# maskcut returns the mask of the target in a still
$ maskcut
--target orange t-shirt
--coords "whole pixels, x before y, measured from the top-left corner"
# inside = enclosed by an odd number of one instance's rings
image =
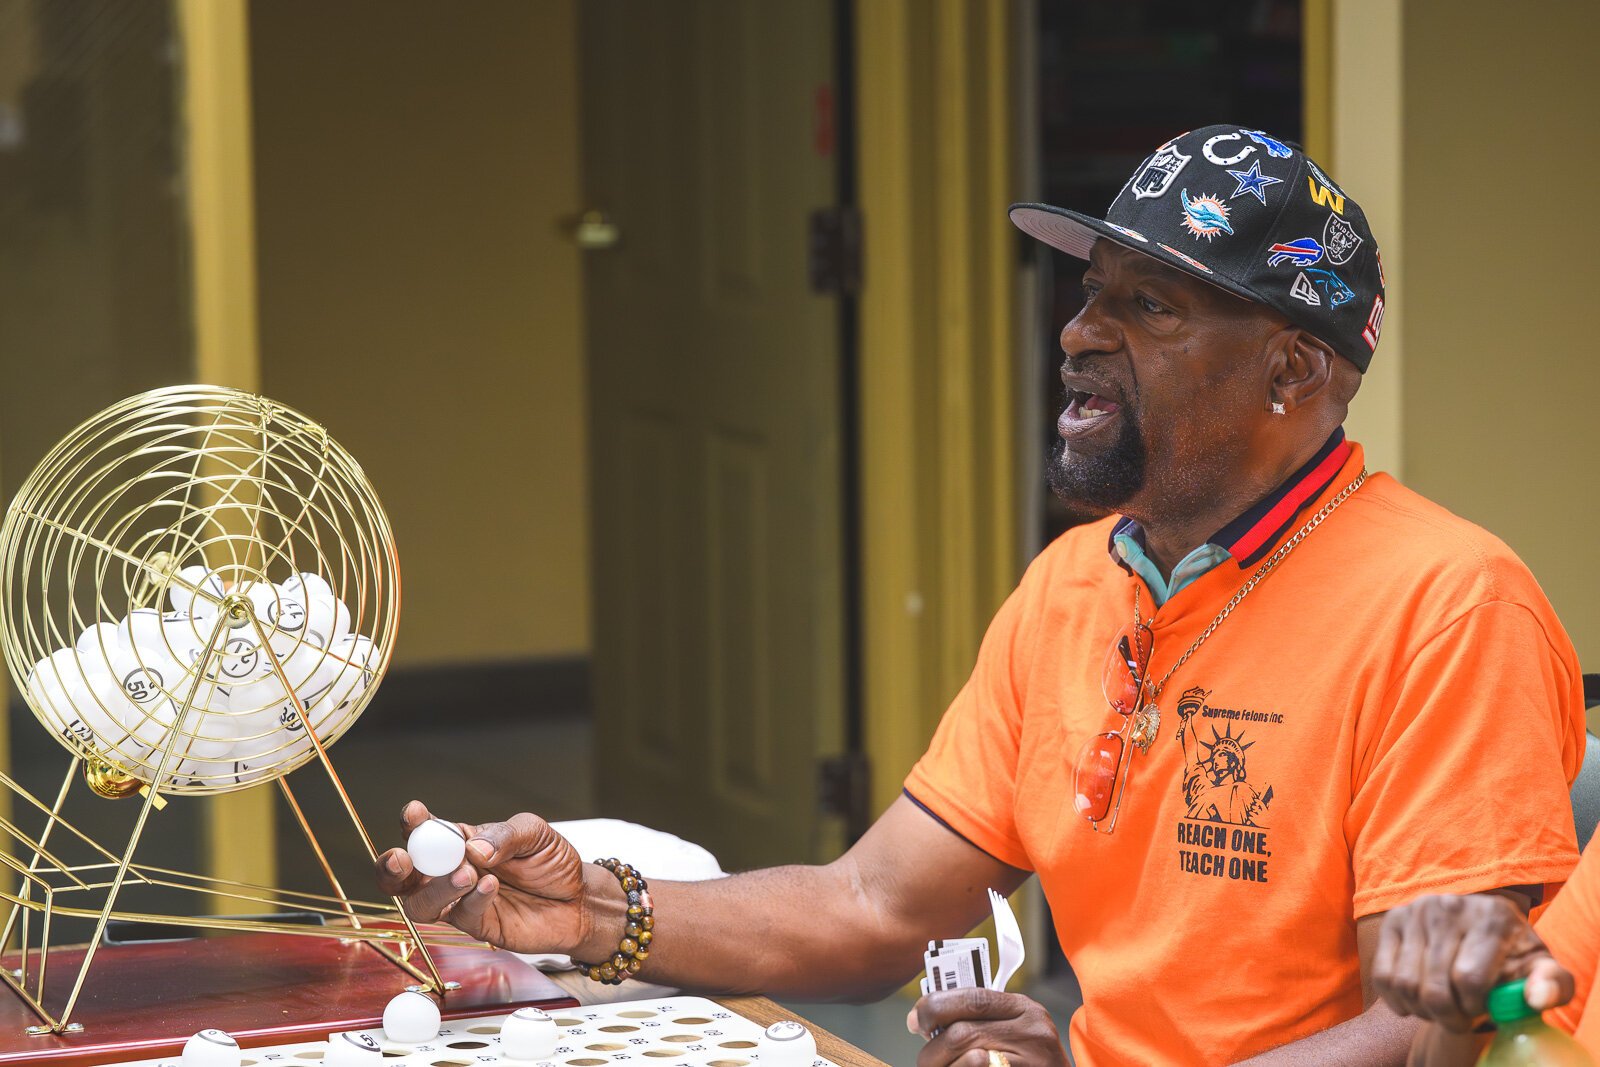
[[[1566,1005],[1545,1013],[1545,1019],[1572,1034],[1591,1054],[1600,1055],[1600,1010],[1590,1014],[1586,1009],[1600,961],[1600,843],[1593,843],[1586,850],[1570,878],[1536,922],[1536,930],[1552,953],[1575,977],[1575,997]],[[1600,842],[1600,832],[1593,841]]]
[[[1079,1067],[1119,1064],[1227,1064],[1334,1026],[1362,1012],[1355,920],[1429,892],[1465,892],[1565,880],[1577,857],[1567,789],[1584,751],[1581,679],[1572,645],[1530,572],[1502,542],[1377,473],[1286,558],[1171,678],[1162,694],[1159,736],[1147,754],[1135,751],[1115,833],[1096,833],[1075,809],[1073,769],[1085,740],[1116,725],[1102,692],[1102,668],[1113,636],[1131,621],[1137,582],[1106,556],[1111,519],[1072,530],[1044,550],[990,625],[973,673],[906,782],[906,792],[949,827],[1004,863],[1038,872],[1063,946],[1085,994],[1068,1036]],[[1154,616],[1150,676],[1161,679],[1255,569],[1226,561],[1175,594]],[[1358,445],[1331,481],[1275,539],[1285,538],[1361,471]]]

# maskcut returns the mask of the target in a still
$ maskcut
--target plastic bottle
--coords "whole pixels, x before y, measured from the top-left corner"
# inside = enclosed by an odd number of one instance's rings
[[[1540,1013],[1525,1003],[1523,979],[1495,987],[1487,997],[1488,1011],[1497,1028],[1495,1037],[1477,1062],[1479,1067],[1596,1067],[1595,1062],[1581,1046],[1569,1036],[1544,1022]]]

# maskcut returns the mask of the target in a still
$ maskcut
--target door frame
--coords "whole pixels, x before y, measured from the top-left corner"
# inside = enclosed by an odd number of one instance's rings
[[[965,681],[988,621],[1019,578],[1028,532],[1020,528],[1025,494],[1018,457],[1025,341],[1017,323],[1023,291],[1018,236],[1002,213],[1020,194],[1018,155],[1021,123],[1018,53],[1019,0],[873,0],[854,4],[856,123],[859,203],[863,222],[863,281],[859,307],[860,583],[863,739],[872,770],[871,809],[879,813],[900,794],[902,779],[924,749],[948,702]]]

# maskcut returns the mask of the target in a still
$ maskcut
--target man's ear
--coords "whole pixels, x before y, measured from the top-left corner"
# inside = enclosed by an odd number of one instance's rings
[[[1327,344],[1298,327],[1288,326],[1268,340],[1267,380],[1263,405],[1276,413],[1280,404],[1285,414],[1309,402],[1332,384],[1334,360],[1340,358]]]

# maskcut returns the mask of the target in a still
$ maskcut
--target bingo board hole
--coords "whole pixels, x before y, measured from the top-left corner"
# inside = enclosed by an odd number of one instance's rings
[[[733,1049],[747,1049],[757,1047],[757,1043],[745,1040],[734,1040],[720,1043],[719,1047]]]
[[[573,1018],[559,1018],[554,1020],[558,1026],[577,1026],[582,1025],[582,1020]]]
[[[310,1061],[319,1061],[323,1059],[324,1055],[323,1051],[308,1049],[295,1052],[294,1055],[296,1058]]]
[[[707,1067],[748,1067],[751,1061],[739,1059],[721,1059],[709,1061]]]
[[[610,1061],[607,1059],[600,1059],[592,1058],[580,1058],[565,1061],[573,1067],[605,1067]]]
[[[432,1061],[432,1067],[471,1067],[471,1063],[467,1060],[450,1059],[448,1060],[438,1060]]]
[[[710,1018],[695,1016],[681,1016],[675,1020],[677,1023],[689,1025],[704,1025],[712,1022]]]
[[[598,1028],[601,1032],[608,1033],[621,1033],[634,1032],[640,1029],[638,1026],[625,1024],[612,1024],[614,1025],[602,1026]]]
[[[617,1014],[620,1018],[640,1019],[654,1017],[658,1012],[646,1010],[632,1010],[619,1012]]]
[[[701,1035],[693,1034],[675,1034],[662,1037],[661,1040],[665,1042],[678,1043],[692,1043],[702,1040]]]
[[[670,1058],[684,1055],[683,1050],[673,1049],[657,1049],[644,1051],[643,1055],[647,1057],[658,1058]]]
[[[466,1050],[488,1048],[488,1043],[470,1040],[463,1040],[450,1042],[446,1047],[453,1049]]]
[[[501,1031],[499,1026],[476,1026],[467,1028],[469,1033],[491,1035],[497,1034]]]
[[[589,1051],[603,1052],[624,1051],[627,1046],[616,1043],[600,1043],[584,1046]]]
[[[401,1058],[409,1054],[407,1051],[391,1048],[382,1049],[382,1054],[383,1058]]]

